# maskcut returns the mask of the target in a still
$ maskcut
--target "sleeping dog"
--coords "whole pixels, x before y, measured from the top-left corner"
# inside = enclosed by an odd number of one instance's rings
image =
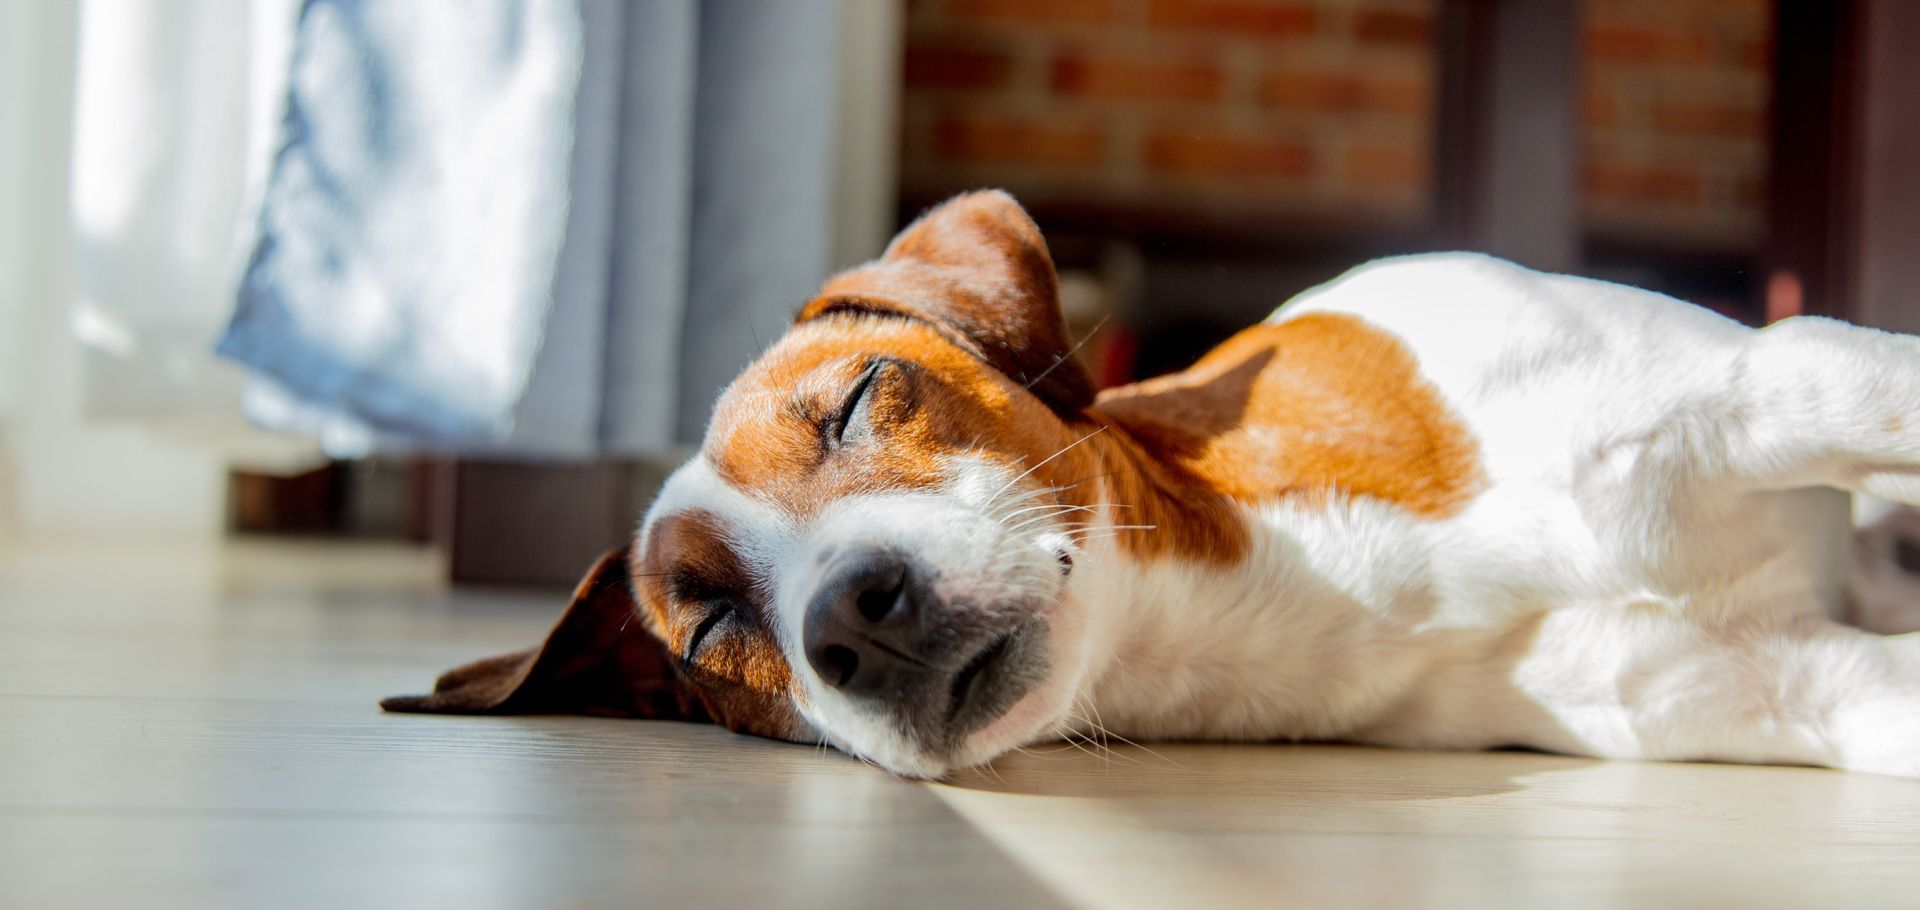
[[[1132,739],[1335,740],[1425,749],[1526,748],[1600,757],[1800,764],[1920,777],[1920,641],[1903,611],[1870,631],[1848,624],[1849,491],[1920,505],[1920,340],[1808,317],[1756,331],[1658,294],[1457,253],[1378,260],[1304,293],[1179,373],[1100,393],[1074,358],[1043,237],[1011,196],[988,191],[954,198],[908,226],[876,261],[836,276],[718,400],[700,452],[670,477],[630,545],[599,561],[544,646],[455,669],[428,695],[388,700],[390,710],[589,713],[711,721],[758,736],[830,744],[905,776],[931,778],[1095,726]]]

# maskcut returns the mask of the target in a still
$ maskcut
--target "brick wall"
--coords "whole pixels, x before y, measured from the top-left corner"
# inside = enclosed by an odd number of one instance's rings
[[[1004,184],[1029,197],[1234,214],[1245,212],[1336,212],[1405,221],[1425,213],[1431,96],[1431,0],[1322,0],[1315,2],[1244,0],[917,0],[909,4],[903,179],[910,195],[981,183]]]
[[[1435,0],[910,0],[905,68],[903,193],[919,199],[974,185],[1003,185],[1036,202],[1078,203],[1223,217],[1289,215],[1364,224],[1419,225],[1429,214]],[[1767,0],[1588,0],[1584,14],[1586,162],[1582,176],[1590,222],[1598,231],[1740,244],[1756,238],[1765,165]]]
[[[1765,210],[1770,59],[1770,0],[1588,0],[1583,8],[1584,156],[1583,188],[1589,228],[1605,234],[1677,239],[1749,249],[1760,242]]]

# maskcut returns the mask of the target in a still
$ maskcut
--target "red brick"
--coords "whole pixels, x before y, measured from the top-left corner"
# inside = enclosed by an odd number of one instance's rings
[[[1698,208],[1704,200],[1705,178],[1697,169],[1668,165],[1650,165],[1594,162],[1583,168],[1583,185],[1589,198],[1614,202],[1624,202],[1668,208]]]
[[[1371,77],[1354,72],[1311,72],[1283,70],[1268,73],[1261,81],[1260,96],[1262,103],[1276,108],[1344,113],[1367,112],[1386,112],[1412,114],[1424,113],[1429,107],[1428,86],[1422,81]]]
[[[1745,68],[1751,70],[1769,70],[1773,64],[1774,46],[1770,40],[1763,39],[1743,42],[1738,45],[1732,58]]]
[[[934,125],[933,146],[936,156],[943,159],[973,162],[1026,164],[1048,166],[1095,167],[1104,162],[1107,137],[1097,129],[1042,121],[1028,121],[979,115],[946,117]]]
[[[1022,23],[1079,24],[1108,24],[1116,18],[1117,0],[945,0],[946,16],[951,21],[992,21]]]
[[[1145,152],[1147,166],[1156,172],[1194,176],[1282,179],[1300,179],[1313,174],[1316,158],[1311,147],[1301,142],[1263,136],[1212,132],[1168,131],[1146,137]]]
[[[1371,192],[1383,188],[1394,189],[1425,188],[1430,180],[1431,159],[1423,150],[1401,146],[1357,145],[1348,150],[1346,177],[1348,183]]]
[[[1438,34],[1440,0],[910,0],[904,124],[909,173],[946,187],[989,177],[1047,187],[1065,180],[1093,198],[1169,206],[1237,204],[1241,196],[1285,214],[1304,201],[1366,209],[1422,200],[1433,181],[1426,133],[1436,90],[1420,61]],[[1771,0],[1581,0],[1584,91],[1580,116],[1588,137],[1583,196],[1612,229],[1658,233],[1677,224],[1745,224],[1764,208],[1766,119],[1763,89],[1769,68]],[[1212,55],[1216,49],[1244,50],[1254,70],[1243,85],[1234,59]]]
[[[1061,95],[1110,99],[1200,101],[1217,99],[1223,91],[1224,75],[1218,66],[1208,62],[1146,59],[1114,55],[1075,55],[1056,58],[1051,69],[1051,85],[1054,92]]]
[[[974,47],[929,45],[910,43],[905,52],[903,64],[905,85],[914,88],[954,89],[997,89],[1008,85],[1014,62],[1009,54],[996,50]]]
[[[1775,0],[1694,0],[1698,5],[1710,8],[1717,8],[1733,12],[1751,19],[1760,19],[1770,14]]]
[[[1584,125],[1591,129],[1605,129],[1613,127],[1621,121],[1621,109],[1617,99],[1610,95],[1594,91],[1590,86],[1583,100],[1582,111]]]
[[[1356,13],[1354,24],[1354,37],[1365,44],[1426,47],[1432,40],[1434,24],[1432,16],[1423,12],[1399,10],[1363,10]]]
[[[1767,120],[1765,112],[1748,108],[1724,105],[1661,103],[1654,107],[1654,123],[1660,131],[1670,134],[1761,140],[1766,134]]]
[[[1713,63],[1717,57],[1713,42],[1708,36],[1695,32],[1664,30],[1642,27],[1621,26],[1589,28],[1585,36],[1585,49],[1590,58],[1597,60],[1695,64]]]
[[[1148,9],[1148,22],[1155,27],[1178,29],[1198,29],[1239,33],[1255,33],[1267,36],[1303,36],[1313,34],[1318,24],[1318,12],[1312,4],[1283,0],[1151,0]]]

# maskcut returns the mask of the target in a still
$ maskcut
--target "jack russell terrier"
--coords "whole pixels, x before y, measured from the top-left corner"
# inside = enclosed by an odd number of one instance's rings
[[[1008,194],[984,191],[951,199],[904,229],[879,260],[836,276],[719,399],[700,452],[670,477],[630,546],[601,559],[544,646],[452,670],[430,695],[388,699],[391,711],[586,713],[709,721],[759,736],[833,745],[907,777],[935,778],[1030,744],[1100,727],[1127,738],[1256,741],[1333,740],[1425,749],[1518,747],[1607,758],[1797,764],[1920,777],[1920,637],[1913,611],[1881,610],[1871,631],[1849,624],[1849,491],[1920,505],[1920,339],[1802,317],[1756,331],[1663,295],[1457,253],[1375,261],[1301,295],[1179,373],[1100,393],[1074,357],[1040,231]]]

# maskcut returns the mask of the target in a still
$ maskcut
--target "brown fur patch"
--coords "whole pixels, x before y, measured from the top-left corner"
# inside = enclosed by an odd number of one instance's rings
[[[735,552],[723,520],[709,512],[692,510],[662,517],[648,532],[645,551],[634,553],[635,591],[644,621],[679,663],[690,687],[718,723],[738,731],[777,738],[795,739],[805,727],[793,706],[797,693],[789,666],[771,631],[774,618],[764,595]],[[694,661],[685,661],[693,634],[721,599],[730,604],[735,613],[710,632]]]
[[[1246,501],[1339,494],[1377,499],[1430,519],[1453,515],[1471,499],[1480,485],[1477,442],[1422,377],[1411,353],[1395,338],[1350,315],[1310,314],[1281,323],[1256,325],[1225,342],[1186,371],[1103,393],[1093,412],[1142,450],[1139,460],[1163,468],[1156,480],[1193,510],[1216,498]],[[1238,558],[1238,535],[1211,528],[1172,535],[1140,535],[1124,538],[1143,554],[1172,551],[1216,561]]]
[[[1216,565],[1237,562],[1248,545],[1249,533],[1245,516],[1239,512],[1232,497],[1181,467],[1164,461],[1120,422],[1096,409],[1092,418],[1101,426],[1085,447],[1092,462],[1081,476],[1098,478],[1098,488],[1072,496],[1079,506],[1109,505],[1112,524],[1146,527],[1118,532],[1117,541],[1127,551],[1141,559],[1172,557]]]

